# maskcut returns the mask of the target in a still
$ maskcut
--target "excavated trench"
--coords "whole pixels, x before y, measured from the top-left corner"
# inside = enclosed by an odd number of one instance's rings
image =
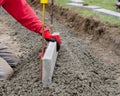
[[[97,16],[92,16],[87,18],[79,15],[77,11],[70,9],[72,8],[64,8],[60,6],[56,5],[54,5],[53,8],[53,12],[54,16],[57,20],[62,22],[63,23],[71,29],[73,29],[74,33],[75,34],[84,40],[84,44],[85,42],[87,46],[88,47],[93,50],[96,55],[103,60],[108,63],[119,63],[120,61],[120,38],[120,29],[119,27],[115,25],[111,25],[109,24],[103,23],[97,19]],[[47,8],[49,13],[51,13],[51,5],[49,4]]]
[[[120,63],[106,63],[96,56],[93,51],[86,47],[86,46],[82,38],[75,34],[79,34],[81,36],[85,34],[89,34],[92,35],[92,40],[96,40],[100,42],[100,38],[102,38],[106,40],[105,44],[109,44],[110,40],[106,37],[108,33],[111,33],[107,36],[111,37],[112,35],[113,30],[118,33],[118,27],[108,26],[97,21],[95,21],[91,18],[86,19],[82,17],[80,17],[76,14],[72,14],[72,13],[73,12],[68,9],[64,9],[60,7],[60,8],[55,6],[54,8],[55,16],[58,20],[54,20],[54,31],[58,31],[61,35],[62,43],[61,49],[59,53],[53,77],[53,84],[48,88],[44,88],[40,80],[39,79],[39,65],[40,61],[38,56],[41,44],[41,37],[39,36],[35,33],[31,32],[23,27],[19,24],[6,13],[1,9],[0,10],[1,15],[0,13],[1,20],[0,18],[0,23],[2,26],[2,28],[0,28],[6,32],[10,29],[10,33],[9,34],[11,38],[12,42],[12,43],[7,40],[3,42],[7,45],[9,43],[10,48],[13,49],[20,58],[20,63],[14,68],[15,72],[13,76],[10,80],[0,82],[0,96],[119,96],[120,94],[120,88],[119,83],[115,80],[120,77],[118,76],[120,75],[115,73],[120,69],[119,64]],[[17,46],[14,45],[14,42],[17,42]],[[67,24],[67,25],[72,28],[69,28],[65,26]],[[47,13],[47,18],[50,18],[48,14]],[[49,25],[49,21],[45,23],[47,23],[47,25]],[[115,47],[119,49],[117,45]],[[114,45],[115,40],[114,42],[112,42]],[[40,16],[39,12],[38,15]],[[70,29],[73,28],[74,30]],[[61,21],[56,21],[59,20]],[[82,26],[77,26],[80,25]],[[15,49],[17,48],[18,50]]]

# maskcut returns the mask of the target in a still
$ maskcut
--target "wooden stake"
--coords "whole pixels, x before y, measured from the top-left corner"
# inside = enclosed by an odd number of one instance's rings
[[[44,36],[44,29],[45,17],[45,4],[42,4],[42,52],[40,60],[41,65],[40,63],[40,80],[42,80],[42,69],[43,59],[42,61],[43,58],[45,45]]]
[[[51,33],[53,33],[53,26],[54,28],[53,21],[53,10],[54,0],[51,0],[51,24],[50,25]]]

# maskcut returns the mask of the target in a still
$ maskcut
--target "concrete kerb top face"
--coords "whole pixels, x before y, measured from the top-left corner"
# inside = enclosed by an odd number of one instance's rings
[[[83,3],[85,1],[81,0],[70,0],[71,2],[78,3]]]
[[[67,3],[67,5],[72,6],[79,7],[83,6],[83,4],[71,3]]]
[[[84,6],[85,8],[92,9],[101,9],[101,7],[97,6]]]
[[[75,7],[78,7],[87,9],[92,10],[97,9],[101,9],[101,7],[97,6],[85,6],[82,4],[72,3],[68,3],[67,5]]]
[[[105,9],[101,8],[103,9],[94,9],[95,12],[97,12],[111,16],[115,16],[114,17],[120,18],[120,13],[109,10]]]

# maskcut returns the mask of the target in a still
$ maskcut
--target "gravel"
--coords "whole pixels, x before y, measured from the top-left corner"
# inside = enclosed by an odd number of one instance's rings
[[[54,72],[53,77],[53,82],[51,86],[46,88],[47,87],[43,87],[42,83],[40,80],[40,72],[39,68],[40,62],[38,55],[41,47],[41,37],[37,34],[30,31],[23,27],[10,16],[5,12],[1,8],[0,11],[0,23],[1,25],[4,21],[4,25],[8,26],[10,28],[4,27],[1,31],[7,28],[11,30],[10,34],[12,42],[17,42],[17,47],[12,46],[12,43],[10,42],[11,46],[16,52],[16,53],[20,58],[21,60],[19,64],[14,69],[15,72],[11,79],[6,81],[1,81],[0,84],[0,96],[119,96],[120,94],[119,86],[117,82],[115,81],[117,77],[114,72],[119,65],[120,64],[107,64],[95,56],[95,55],[92,51],[85,47],[83,42],[82,39],[75,35],[73,31],[65,26],[65,25],[58,21],[54,20],[54,30],[55,32],[59,32],[61,35],[62,42],[61,49],[59,52]],[[45,22],[48,24],[49,26],[49,22]],[[16,48],[19,49],[16,51]],[[47,16],[49,18],[48,13]]]

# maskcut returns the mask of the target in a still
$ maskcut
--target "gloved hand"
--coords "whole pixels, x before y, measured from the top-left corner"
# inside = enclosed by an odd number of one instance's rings
[[[45,38],[47,42],[56,42],[57,44],[57,51],[59,51],[60,50],[61,40],[59,35],[57,34],[51,35],[50,31],[48,30],[44,32],[44,38]]]

